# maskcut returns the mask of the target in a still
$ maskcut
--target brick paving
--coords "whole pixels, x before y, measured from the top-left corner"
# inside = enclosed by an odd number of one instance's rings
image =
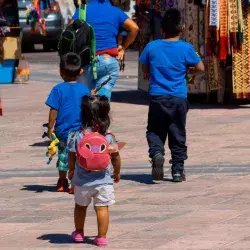
[[[188,117],[188,135],[189,157],[187,164],[188,181],[179,185],[169,182],[170,175],[168,164],[166,164],[166,178],[161,184],[152,184],[145,137],[147,113],[147,101],[141,93],[137,92],[137,72],[136,53],[128,53],[127,68],[121,75],[114,92],[112,106],[112,129],[120,139],[128,142],[127,147],[121,152],[123,161],[121,184],[115,185],[117,204],[111,207],[111,220],[109,234],[109,249],[148,249],[199,250],[204,249],[239,250],[250,248],[250,170],[249,166],[250,160],[249,148],[250,134],[250,105],[241,106],[213,107],[206,105],[192,105]],[[36,53],[26,55],[31,65],[32,73],[31,80],[28,84],[18,85],[0,85],[0,95],[2,99],[4,116],[0,118],[0,249],[87,249],[96,248],[92,245],[96,230],[96,220],[93,208],[89,208],[86,224],[87,244],[73,244],[69,235],[73,228],[73,197],[67,194],[55,193],[57,177],[54,160],[50,165],[46,165],[45,153],[47,142],[40,137],[43,132],[42,123],[47,121],[48,109],[43,103],[53,85],[59,81],[57,59],[55,53]]]

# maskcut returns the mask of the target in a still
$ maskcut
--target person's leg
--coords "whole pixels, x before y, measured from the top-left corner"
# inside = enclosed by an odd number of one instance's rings
[[[98,57],[97,68],[97,79],[95,82],[95,87],[98,87],[110,77],[111,78],[109,82],[105,85],[98,91],[98,95],[102,96],[106,96],[110,101],[111,98],[112,90],[118,78],[119,74],[119,64],[116,58],[108,55],[103,55]]]
[[[77,204],[75,204],[74,217],[75,228],[77,233],[83,233],[84,235],[84,226],[86,215],[87,210],[87,206],[81,206]]]
[[[149,147],[149,156],[152,160],[152,176],[153,180],[159,180],[163,179],[164,175],[163,167],[165,159],[164,158],[165,152],[165,148],[164,148],[168,130],[168,116],[166,111],[163,105],[164,103],[164,97],[152,97],[150,102],[148,118],[148,123],[146,135]]]
[[[68,192],[68,182],[67,178],[68,166],[68,150],[66,145],[62,142],[60,142],[58,146],[58,157],[57,166],[59,174],[59,179],[57,185],[57,191],[60,192]]]
[[[107,233],[109,225],[109,213],[108,206],[95,206],[96,215],[97,215],[98,233],[98,238],[106,238]]]
[[[169,128],[169,147],[171,151],[172,160],[171,158],[170,162],[172,165],[172,171],[173,181],[178,182],[185,181],[184,162],[187,158],[186,134],[186,118],[188,110],[188,104],[186,100],[184,99],[179,98],[175,98],[175,105],[176,107],[175,118],[173,119]]]
[[[72,238],[73,238],[75,242],[83,242],[84,240],[84,225],[86,216],[87,208],[91,202],[91,193],[92,189],[87,187],[86,188],[84,187],[75,186],[75,203],[74,218],[75,230],[72,234]]]
[[[97,217],[98,231],[98,235],[95,240],[94,243],[98,246],[106,246],[107,244],[107,240],[106,238],[109,225],[109,206],[115,203],[114,189],[113,185],[102,185],[100,186],[95,188],[96,192],[93,198],[94,198],[94,204]]]

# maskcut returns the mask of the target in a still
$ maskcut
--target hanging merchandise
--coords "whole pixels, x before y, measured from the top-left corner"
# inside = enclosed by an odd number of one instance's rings
[[[232,69],[233,73],[233,94],[234,92],[236,98],[239,99],[243,99],[250,98],[250,43],[250,6],[245,4],[243,4],[243,20],[244,18],[243,27],[243,43],[240,50],[233,50],[233,65]]]
[[[228,27],[227,16],[228,14],[227,9],[228,11],[227,2],[229,1],[225,0],[220,0],[220,22],[219,47],[220,54],[219,57],[220,60],[225,62],[226,61],[228,49],[227,50],[228,42]]]
[[[199,54],[206,64],[206,70],[205,74],[193,74],[193,72],[188,72],[187,76],[187,80],[189,92],[194,94],[215,92],[220,93],[224,93],[225,88],[231,94],[233,91],[235,99],[243,99],[250,98],[250,0],[153,0],[136,0],[136,20],[141,30],[137,40],[139,43],[138,47],[140,52],[144,48],[147,43],[154,39],[161,39],[160,24],[162,15],[166,9],[173,8],[177,8],[181,13],[182,21],[185,26],[185,30],[182,35],[181,39],[191,43]],[[145,80],[149,77],[142,74],[139,69],[139,89],[148,90],[148,82]],[[232,80],[228,72],[232,74]],[[227,71],[227,77],[221,77],[226,75]]]
[[[31,31],[30,29],[31,33],[34,33],[39,32],[39,23],[40,17],[34,5],[31,4],[27,6],[27,22],[26,20],[27,25],[30,25]]]
[[[39,33],[39,31],[41,35],[46,36],[46,22],[44,16],[45,13],[52,12],[59,12],[60,10],[57,5],[55,1],[56,0],[33,0],[33,2],[27,6],[27,14],[26,12],[27,18],[27,25],[30,25],[31,31],[31,33]]]

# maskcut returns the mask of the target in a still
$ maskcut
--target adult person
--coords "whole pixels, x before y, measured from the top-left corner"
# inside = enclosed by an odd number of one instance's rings
[[[76,8],[74,4],[74,1],[72,0],[57,0],[58,3],[60,7],[61,13],[63,17],[64,21],[64,22],[65,27],[68,23],[71,17],[74,13]]]
[[[136,23],[126,14],[119,8],[115,6],[108,0],[91,0],[87,3],[86,22],[91,25],[95,33],[96,40],[97,70],[97,79],[93,79],[92,69],[91,67],[85,68],[85,73],[80,77],[79,81],[85,83],[91,88],[97,87],[111,76],[111,80],[106,85],[102,87],[98,94],[106,96],[110,101],[112,91],[119,74],[119,65],[118,60],[123,60],[126,49],[132,44],[136,37],[139,29]],[[128,34],[121,45],[118,46],[117,42],[117,38],[120,28],[123,28],[128,31]],[[75,20],[79,19],[79,8],[77,8],[75,13],[71,19]],[[81,5],[81,0],[79,0],[77,5]]]

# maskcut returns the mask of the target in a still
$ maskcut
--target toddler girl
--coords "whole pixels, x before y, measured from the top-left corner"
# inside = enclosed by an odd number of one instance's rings
[[[93,96],[89,97],[85,96],[82,103],[82,114],[83,130],[76,132],[72,132],[69,136],[68,140],[69,158],[69,179],[71,179],[75,189],[75,212],[74,216],[75,226],[75,231],[71,234],[75,242],[84,242],[84,223],[87,209],[93,198],[93,201],[97,217],[98,227],[98,234],[93,243],[98,246],[106,246],[107,244],[106,235],[108,230],[109,220],[109,214],[108,207],[115,203],[113,180],[117,183],[120,181],[120,170],[121,162],[118,150],[113,150],[110,154],[111,158],[109,166],[103,170],[97,171],[90,171],[85,168],[79,163],[80,161],[76,154],[79,144],[84,137],[92,132],[97,132],[105,137],[111,149],[117,148],[116,140],[112,134],[108,133],[108,129],[110,125],[110,116],[109,118],[110,107],[109,100],[104,96]],[[90,145],[86,143],[86,147],[94,149],[97,145]],[[114,169],[114,174],[112,180],[111,173],[111,162]],[[98,152],[101,152],[101,148],[98,148]]]

